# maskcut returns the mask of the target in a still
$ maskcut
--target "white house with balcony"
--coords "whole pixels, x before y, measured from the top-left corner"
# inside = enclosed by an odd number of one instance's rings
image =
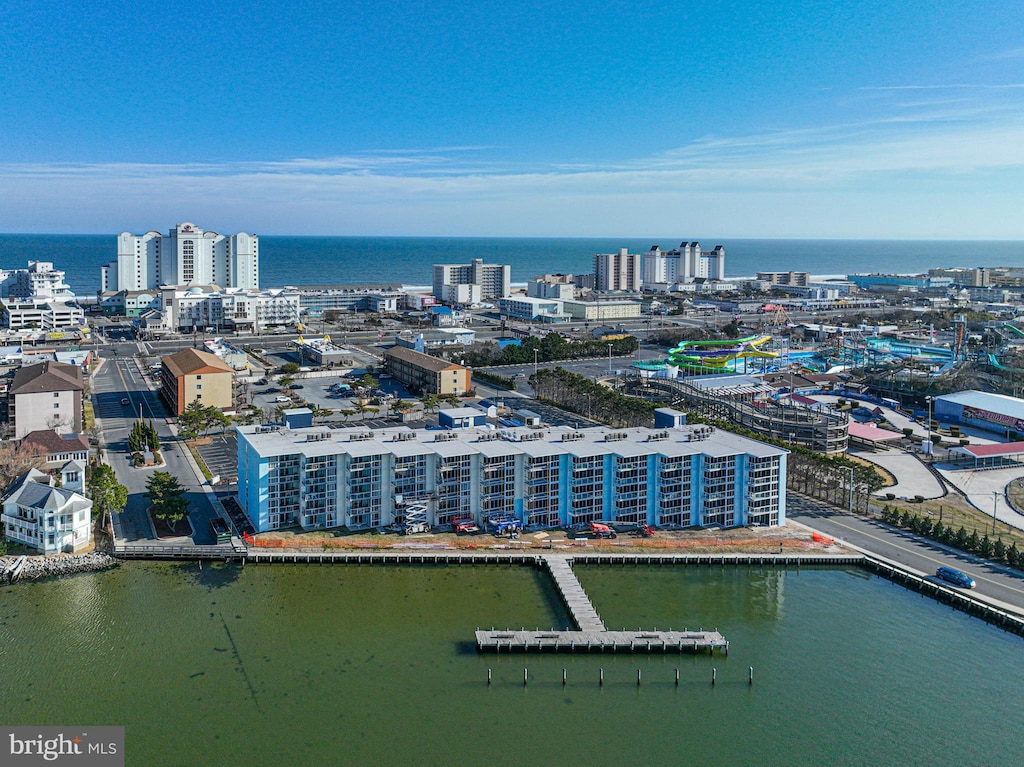
[[[38,469],[31,469],[18,479],[3,498],[2,522],[6,539],[37,550],[43,554],[71,553],[83,551],[90,546],[91,516],[92,501],[76,492],[54,486],[57,480]]]

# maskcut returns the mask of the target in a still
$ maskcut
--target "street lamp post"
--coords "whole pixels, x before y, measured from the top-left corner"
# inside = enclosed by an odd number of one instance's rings
[[[854,513],[853,512],[854,494],[854,467],[850,466],[849,469],[850,474],[849,487],[849,504],[848,509],[850,514]]]
[[[613,344],[608,343],[608,374],[611,375],[612,369],[612,350]]]
[[[999,491],[993,491],[993,538],[996,534],[996,522],[997,518],[996,516],[998,504]]]
[[[534,358],[534,375],[536,379],[538,372],[538,356],[539,350],[535,349],[533,350]]]
[[[591,417],[591,406],[592,396],[589,392],[584,394],[587,400],[587,405],[588,419],[592,418]]]

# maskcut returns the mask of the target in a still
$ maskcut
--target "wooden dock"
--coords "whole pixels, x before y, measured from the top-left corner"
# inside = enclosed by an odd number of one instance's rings
[[[671,631],[646,630],[626,631],[609,631],[571,568],[572,558],[558,554],[542,554],[537,557],[537,563],[546,568],[553,578],[558,592],[568,610],[577,630],[476,630],[476,643],[479,652],[601,652],[654,653],[714,651],[716,647],[728,651],[728,643],[718,631]]]
[[[641,653],[695,653],[705,651],[712,653],[718,648],[728,653],[728,641],[717,631],[643,631],[573,631],[511,630],[477,630],[475,635],[478,652],[506,652]]]
[[[570,566],[568,557],[558,555],[542,555],[538,558],[546,567],[553,578],[560,595],[578,629],[582,632],[606,632],[606,627]]]

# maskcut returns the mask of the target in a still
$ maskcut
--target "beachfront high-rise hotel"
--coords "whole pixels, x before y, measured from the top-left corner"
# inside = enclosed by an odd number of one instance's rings
[[[165,235],[153,230],[139,236],[124,232],[117,236],[117,259],[101,268],[101,291],[135,291],[156,289],[163,285],[216,285],[221,287],[250,289],[259,287],[259,243],[257,235],[242,233],[227,235],[201,229],[190,222],[178,224]]]

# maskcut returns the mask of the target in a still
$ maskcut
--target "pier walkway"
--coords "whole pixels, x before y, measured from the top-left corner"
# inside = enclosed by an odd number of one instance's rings
[[[520,652],[541,651],[564,652],[696,652],[706,650],[712,654],[715,648],[723,648],[728,652],[728,643],[718,631],[681,631],[635,630],[609,631],[571,568],[572,558],[558,554],[539,554],[535,562],[548,570],[577,630],[476,630],[476,643],[479,652]]]
[[[539,558],[547,568],[553,579],[562,599],[567,607],[574,622],[581,632],[606,632],[606,627],[570,566],[570,560],[566,556],[542,555]]]

